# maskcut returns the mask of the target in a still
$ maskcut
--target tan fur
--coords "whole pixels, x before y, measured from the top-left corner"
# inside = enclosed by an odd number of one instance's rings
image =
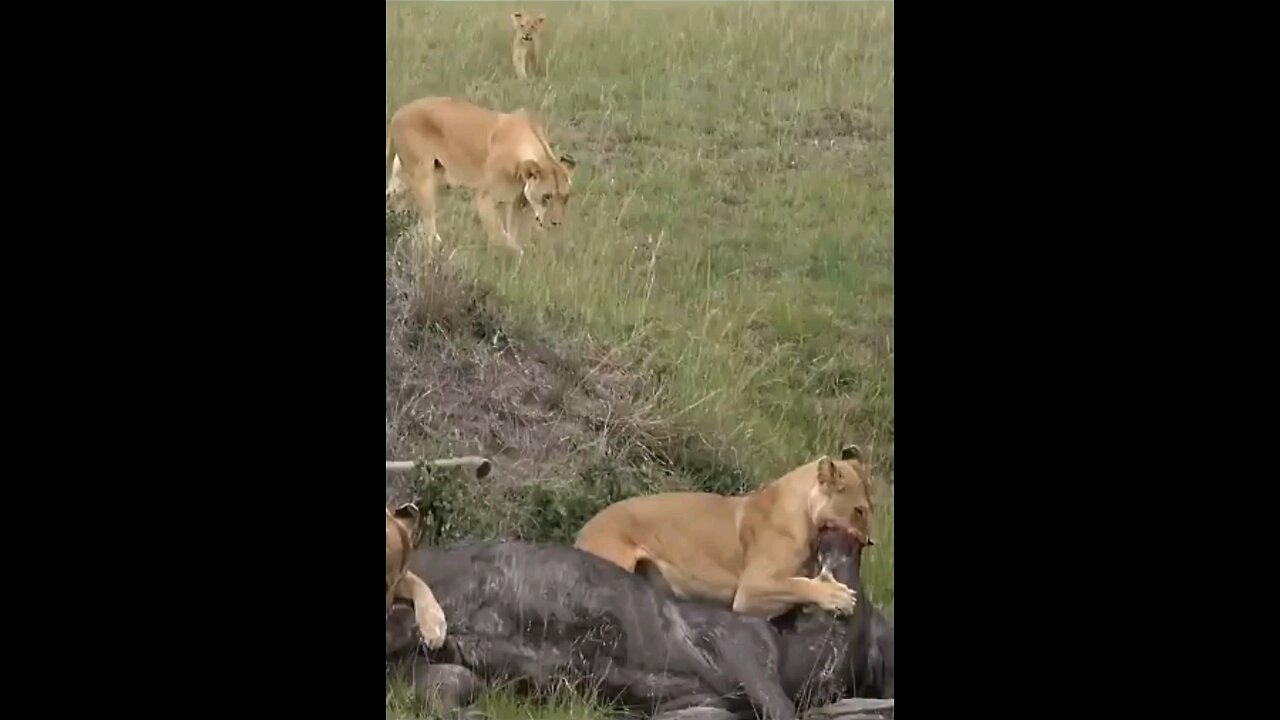
[[[399,109],[392,117],[388,134],[386,162],[392,167],[386,195],[393,196],[408,187],[414,192],[427,225],[427,237],[433,242],[440,242],[435,219],[435,187],[438,180],[474,189],[477,211],[491,241],[523,253],[521,239],[528,234],[530,211],[539,228],[557,227],[564,221],[566,205],[572,190],[571,173],[575,163],[567,156],[556,159],[539,121],[522,108],[512,113],[497,112],[460,99],[430,96],[412,102]],[[505,209],[505,223],[499,212]]]
[[[545,14],[541,12],[534,15],[521,11],[515,11],[511,16],[514,31],[512,43],[512,61],[517,75],[522,79],[527,78],[530,71],[537,73],[541,72],[543,65],[543,45],[542,32],[545,21]]]
[[[587,522],[577,536],[576,547],[604,558],[633,573],[643,561],[660,574],[675,595],[731,605],[735,611],[768,618],[784,612],[794,604],[811,603],[833,611],[851,612],[857,599],[851,589],[826,575],[813,580],[803,576],[812,560],[812,546],[818,530],[827,525],[843,528],[870,543],[873,500],[869,469],[854,446],[848,446],[839,461],[824,457],[799,467],[765,487],[742,497],[686,492],[635,497],[610,505]]]
[[[418,627],[424,642],[431,649],[438,649],[446,638],[447,626],[444,613],[427,584],[407,569],[413,548],[411,537],[419,516],[418,508],[410,502],[393,510],[386,508],[386,609],[389,616],[395,597],[412,600]]]

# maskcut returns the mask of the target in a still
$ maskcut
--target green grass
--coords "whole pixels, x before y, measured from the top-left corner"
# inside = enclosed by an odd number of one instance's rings
[[[590,693],[558,684],[555,689],[535,698],[528,698],[506,688],[496,688],[484,694],[475,704],[475,708],[494,720],[595,720],[610,717],[612,708],[607,704],[601,702]],[[424,708],[413,697],[407,682],[396,677],[389,685],[386,706],[396,718],[428,718],[436,720],[436,716]]]
[[[893,236],[893,4],[864,3],[752,3],[391,3],[387,5],[386,119],[406,101],[425,95],[458,95],[502,111],[527,106],[543,115],[553,148],[578,160],[567,225],[517,259],[487,245],[466,190],[445,195],[439,213],[441,235],[460,274],[487,287],[514,319],[650,381],[643,423],[680,427],[709,440],[726,461],[762,483],[849,440],[871,451],[880,488],[877,541],[864,571],[872,600],[892,612],[893,597]],[[545,10],[548,77],[522,83],[514,74],[508,55],[511,10]]]

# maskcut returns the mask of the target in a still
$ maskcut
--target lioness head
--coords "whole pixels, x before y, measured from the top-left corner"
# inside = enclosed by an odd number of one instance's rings
[[[558,161],[549,159],[542,161],[528,159],[521,162],[517,168],[517,177],[524,184],[523,194],[533,212],[539,227],[558,227],[564,222],[565,209],[570,197],[572,186],[570,174],[576,164],[569,156],[562,156]]]
[[[517,11],[512,13],[511,17],[517,40],[521,42],[532,42],[536,33],[540,32],[545,21],[545,14],[540,12],[535,15],[527,15],[521,11]]]
[[[393,590],[403,574],[412,550],[412,536],[419,518],[419,509],[412,503],[406,503],[393,510],[387,507],[386,514],[386,610],[390,613],[393,601]]]
[[[871,539],[873,503],[870,469],[863,461],[861,451],[856,445],[849,445],[841,450],[841,458],[837,461],[825,456],[818,460],[815,467],[817,477],[808,499],[810,515],[816,528],[836,528],[851,533],[862,545],[873,545],[875,540]]]

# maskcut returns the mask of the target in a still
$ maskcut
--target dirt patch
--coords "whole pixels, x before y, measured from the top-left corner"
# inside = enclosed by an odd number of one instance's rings
[[[405,459],[444,454],[472,454],[488,456],[496,463],[494,478],[508,483],[572,471],[572,462],[579,448],[592,442],[595,436],[587,419],[573,416],[564,409],[565,395],[580,384],[550,349],[512,339],[512,332],[487,292],[462,280],[437,256],[431,256],[419,275],[410,272],[407,258],[400,252],[387,253],[386,314],[386,458]]]
[[[489,291],[461,277],[441,255],[430,255],[415,270],[407,255],[409,219],[389,217],[386,265],[386,458],[399,460],[482,454],[493,461],[493,473],[481,482],[460,471],[420,476],[390,476],[387,480],[387,503],[417,500],[434,523],[426,537],[440,541],[475,536],[565,540],[603,505],[640,492],[692,487],[732,493],[748,485],[748,478],[732,460],[732,450],[681,428],[665,427],[646,415],[647,404],[660,386],[660,379],[632,372],[623,361],[604,352],[573,357],[512,322]]]

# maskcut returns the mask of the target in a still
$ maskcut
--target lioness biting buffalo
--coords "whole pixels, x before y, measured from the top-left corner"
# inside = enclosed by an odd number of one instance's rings
[[[851,533],[860,544],[874,544],[870,536],[873,496],[869,470],[857,445],[847,445],[838,461],[825,456],[798,468],[765,487],[741,497],[692,492],[666,493],[628,498],[599,511],[580,531],[575,545],[632,573],[645,563],[680,597],[698,598],[730,606],[736,611],[767,618],[780,614],[796,604],[814,604],[829,610],[852,612],[856,601],[855,592],[837,580],[804,578],[800,573],[809,561],[814,537],[824,527]]]
[[[864,601],[845,616],[801,606],[771,622],[703,601],[677,598],[644,578],[576,548],[520,542],[495,542],[415,551],[409,569],[430,584],[450,621],[449,638],[414,675],[434,684],[431,693],[464,701],[475,693],[475,677],[485,680],[519,679],[533,691],[562,678],[581,679],[607,699],[651,715],[695,706],[720,710],[720,717],[792,719],[798,710],[844,697],[894,697],[893,629],[881,613]],[[862,545],[855,533],[829,527],[816,535],[815,574],[859,592]],[[390,654],[414,649],[411,613],[395,612],[388,616],[387,649]],[[460,666],[471,672],[445,674],[444,665]],[[453,690],[459,682],[469,683],[467,691]]]

